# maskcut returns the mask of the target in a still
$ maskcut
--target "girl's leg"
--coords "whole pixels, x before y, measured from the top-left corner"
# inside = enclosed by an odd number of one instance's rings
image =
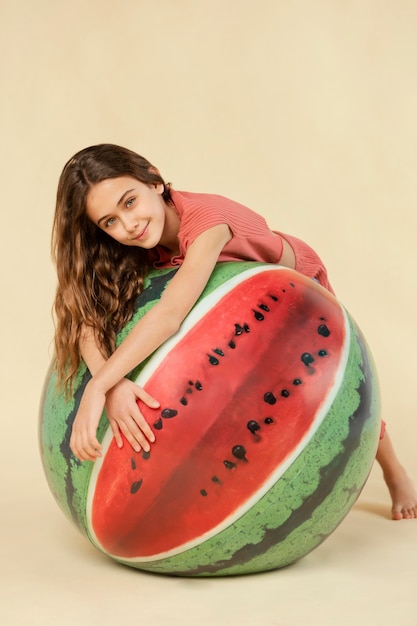
[[[376,458],[382,469],[384,478],[390,493],[392,501],[392,519],[395,520],[417,518],[417,492],[413,482],[400,462],[396,454],[390,438],[387,432],[385,432],[379,443]]]

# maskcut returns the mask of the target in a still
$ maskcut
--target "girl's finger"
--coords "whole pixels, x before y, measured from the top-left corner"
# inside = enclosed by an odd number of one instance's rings
[[[129,416],[129,423],[123,422],[119,424],[120,429],[127,440],[135,451],[138,452],[142,449],[148,452],[150,449],[149,443],[146,438],[138,427],[134,419]]]
[[[78,436],[73,434],[70,441],[70,447],[74,455],[78,457],[82,461],[89,460],[94,461],[101,456],[101,451],[102,447],[98,440],[94,437],[91,441],[83,441],[83,439]]]
[[[135,422],[143,434],[147,439],[149,441],[153,443],[155,440],[155,436],[151,428],[137,406],[132,412],[132,418]]]
[[[98,440],[94,437],[93,439],[90,439],[85,447],[87,450],[89,454],[96,456],[96,457],[101,456],[101,453],[102,447]]]
[[[158,408],[161,404],[154,398],[143,388],[139,386],[137,386],[136,393],[135,391],[137,398],[138,398],[151,408]]]
[[[123,440],[120,431],[119,427],[116,421],[112,420],[111,419],[110,423],[114,438],[115,438],[116,443],[119,448],[123,447]]]

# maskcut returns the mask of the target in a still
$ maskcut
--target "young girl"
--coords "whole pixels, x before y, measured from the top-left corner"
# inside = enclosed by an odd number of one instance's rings
[[[123,446],[122,434],[134,449],[148,451],[156,437],[139,410],[137,398],[152,408],[159,408],[159,402],[125,376],[177,331],[203,290],[217,262],[247,260],[281,264],[317,280],[331,292],[326,270],[317,254],[299,239],[271,231],[262,217],[244,206],[220,196],[175,191],[165,183],[158,170],[142,157],[124,148],[104,143],[78,152],[65,166],[59,181],[53,233],[53,246],[58,276],[58,285],[55,303],[56,323],[55,344],[59,384],[69,388],[82,358],[93,376],[85,389],[73,426],[70,444],[73,452],[81,461],[94,460],[101,454],[101,446],[95,434],[104,406],[117,444]],[[417,518],[417,491],[395,454],[388,434],[382,432],[377,454],[392,500],[392,519]],[[179,267],[160,300],[136,325],[119,347],[115,348],[115,335],[132,316],[135,300],[142,289],[146,270],[150,267]]]

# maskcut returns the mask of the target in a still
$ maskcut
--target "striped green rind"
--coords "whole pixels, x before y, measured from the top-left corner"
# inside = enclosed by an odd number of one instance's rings
[[[345,375],[340,389],[326,417],[308,445],[280,479],[248,512],[219,534],[192,549],[168,558],[147,562],[126,562],[129,566],[160,573],[194,576],[230,575],[262,571],[282,567],[297,560],[319,545],[339,524],[356,500],[365,482],[373,462],[379,435],[379,395],[375,370],[366,344],[355,324],[348,315],[351,332],[351,345]],[[63,393],[56,391],[56,375],[52,366],[47,376],[41,405],[40,426],[40,442],[42,459],[49,486],[63,512],[88,536],[86,513],[86,502],[92,467],[91,462],[81,463],[70,453],[69,442],[72,425],[84,389],[90,377],[84,365],[79,368],[72,398],[66,399]],[[174,271],[150,272],[144,292],[138,298],[136,311],[131,321],[118,335],[118,344],[128,334],[133,326],[158,300]],[[205,297],[218,286],[230,278],[257,265],[253,263],[224,263],[217,266],[201,298]],[[102,440],[109,426],[104,412],[98,430],[98,440]],[[130,378],[136,379],[145,362],[131,373]]]

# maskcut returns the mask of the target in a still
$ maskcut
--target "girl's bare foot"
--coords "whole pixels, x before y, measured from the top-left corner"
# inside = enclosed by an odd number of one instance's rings
[[[392,499],[392,519],[396,520],[417,518],[417,493],[416,488],[404,469],[402,471],[402,477],[399,472],[393,481],[385,479]]]
[[[411,480],[406,471],[399,461],[394,450],[389,434],[385,432],[384,437],[380,440],[377,453],[376,458],[380,465],[383,472],[384,478],[390,493],[392,501],[392,520],[413,519],[417,519],[417,491],[412,480]]]

